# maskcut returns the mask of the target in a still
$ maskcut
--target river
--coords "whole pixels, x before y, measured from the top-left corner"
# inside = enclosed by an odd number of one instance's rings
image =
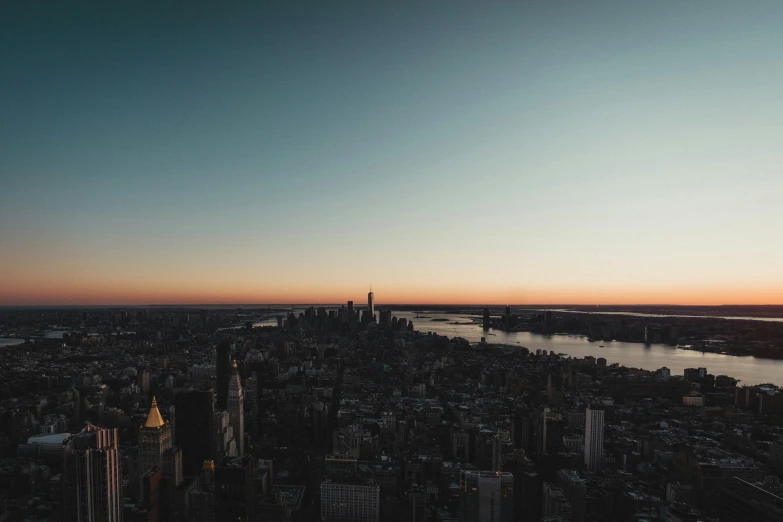
[[[25,342],[25,339],[15,338],[0,338],[0,347],[17,345]]]
[[[472,321],[472,316],[431,312],[421,312],[429,318],[416,318],[414,312],[392,312],[395,317],[413,320],[416,331],[431,332],[451,337],[458,336],[477,343],[484,335],[489,343],[524,346],[533,352],[539,349],[581,358],[589,355],[606,358],[608,364],[617,363],[623,366],[655,370],[667,366],[673,375],[682,375],[685,368],[704,367],[713,375],[727,375],[739,380],[745,385],[771,383],[783,386],[783,360],[762,359],[749,356],[742,357],[689,350],[659,344],[647,345],[638,343],[590,341],[585,337],[569,335],[554,335],[548,336],[527,332],[506,332],[493,329],[485,333],[479,324],[449,324],[455,322],[466,323]],[[448,321],[432,321],[433,318],[444,318]]]
[[[704,367],[713,375],[728,375],[747,385],[770,383],[783,386],[783,360],[762,359],[749,356],[737,356],[703,352],[679,348],[661,344],[644,345],[640,343],[589,341],[586,337],[571,335],[553,335],[549,336],[528,332],[508,332],[492,329],[485,333],[480,324],[471,322],[474,316],[462,314],[435,312],[420,312],[421,317],[416,319],[417,312],[392,311],[393,316],[413,321],[415,330],[422,332],[431,332],[450,337],[458,336],[477,343],[485,336],[488,343],[522,346],[534,352],[538,349],[561,353],[567,356],[582,358],[589,355],[606,358],[608,364],[618,363],[622,366],[654,370],[667,366],[673,375],[683,375],[684,368]],[[272,317],[255,322],[254,326],[276,326],[276,319]],[[296,315],[304,309],[295,309]],[[446,320],[431,321],[436,318]]]

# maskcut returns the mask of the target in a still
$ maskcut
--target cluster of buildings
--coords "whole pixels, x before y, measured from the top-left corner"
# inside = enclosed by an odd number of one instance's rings
[[[45,330],[55,312],[59,324],[77,324],[66,338],[40,338],[0,350],[0,520],[157,521],[241,521],[414,522],[783,521],[783,422],[783,391],[772,385],[744,387],[728,376],[712,376],[706,368],[686,369],[680,377],[663,368],[653,372],[622,367],[598,357],[566,358],[557,354],[420,333],[385,309],[376,310],[372,292],[366,307],[310,308],[294,311],[218,309],[183,316],[178,312],[49,311],[0,316],[0,327],[31,332]],[[260,322],[258,315],[281,317]]]

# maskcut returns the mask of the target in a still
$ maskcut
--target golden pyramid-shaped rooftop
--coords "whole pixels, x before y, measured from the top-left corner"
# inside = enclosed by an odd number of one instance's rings
[[[164,422],[158,409],[155,397],[153,397],[151,407],[146,421],[144,427],[147,428],[157,428],[163,426]]]

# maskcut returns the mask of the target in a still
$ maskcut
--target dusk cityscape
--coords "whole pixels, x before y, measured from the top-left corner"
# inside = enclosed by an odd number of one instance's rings
[[[479,1],[73,3],[44,1],[0,5],[0,439],[0,522],[783,522],[783,172],[783,1]]]

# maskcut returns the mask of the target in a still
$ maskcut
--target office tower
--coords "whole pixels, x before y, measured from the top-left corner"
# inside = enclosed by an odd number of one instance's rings
[[[173,444],[172,431],[169,422],[163,420],[156,403],[156,399],[153,397],[151,407],[146,421],[139,431],[139,450],[140,472],[144,474],[156,467],[162,470],[165,475],[172,478],[176,487],[182,483],[182,462],[181,451]]]
[[[474,464],[478,470],[493,470],[493,456],[494,434],[489,430],[482,430],[474,436],[474,445],[475,449],[474,456]]]
[[[452,455],[454,459],[460,460],[465,463],[471,462],[470,439],[470,434],[462,429],[452,431],[451,437],[452,451]]]
[[[222,463],[225,458],[230,457],[237,457],[237,447],[234,435],[233,428],[230,423],[230,414],[226,411],[214,411],[211,447],[211,455],[216,463]]]
[[[551,311],[547,311],[543,313],[542,328],[542,334],[549,334],[553,333],[553,316]]]
[[[368,294],[368,312],[369,316],[368,318],[368,322],[374,322],[375,318],[374,307],[374,294],[371,290]]]
[[[207,329],[208,315],[208,311],[205,309],[200,310],[201,327],[203,331],[206,331]]]
[[[161,469],[153,468],[142,474],[141,481],[140,502],[129,511],[125,512],[125,520],[141,520],[153,522],[164,519],[161,515],[164,510],[161,501],[161,490],[163,473]]]
[[[215,466],[214,461],[208,460],[203,463],[200,475],[188,488],[188,520],[192,522],[215,522],[216,518],[215,509]]]
[[[542,413],[538,418],[536,436],[537,436],[536,445],[537,456],[542,455],[550,451],[549,446],[554,443],[562,441],[563,429],[562,415],[554,413],[548,408],[545,408]]]
[[[138,372],[138,385],[141,391],[141,393],[145,398],[149,397],[150,391],[150,373],[147,369],[143,369]]]
[[[510,522],[514,520],[513,511],[514,503],[513,494],[514,478],[512,474],[498,471],[472,471],[462,470],[460,474],[460,521],[465,522]]]
[[[237,456],[244,456],[244,396],[237,367],[236,361],[234,361],[232,367],[232,374],[229,385],[228,392],[227,410],[230,417],[230,422],[237,448]]]
[[[174,402],[177,415],[176,443],[182,451],[183,472],[185,476],[194,477],[199,474],[204,460],[208,460],[211,454],[212,426],[214,414],[214,406],[215,398],[213,389],[207,390],[188,390],[176,394]]]
[[[229,343],[224,342],[217,346],[216,353],[217,395],[217,410],[227,410],[227,405],[229,382],[231,378],[231,347]]]
[[[316,401],[312,406],[311,418],[313,434],[313,442],[317,445],[321,445],[326,440],[329,411],[329,404],[321,401]]]
[[[485,307],[483,313],[483,329],[485,330],[489,330],[490,328],[491,323],[490,312],[488,307]]]
[[[578,476],[577,471],[562,469],[557,473],[557,486],[561,489],[571,505],[572,509],[572,522],[584,522],[586,515],[586,481]]]
[[[600,409],[595,409],[588,407],[585,413],[585,445],[584,462],[587,469],[594,472],[600,470],[602,466],[604,431],[604,411]]]
[[[529,410],[525,407],[516,407],[513,417],[513,434],[515,447],[530,453],[530,442],[531,438],[530,434],[532,425]]]
[[[105,429],[89,424],[82,431],[65,440],[64,445],[64,483],[63,513],[65,521],[92,522],[118,522],[122,520],[122,493],[118,433],[118,429]]]
[[[558,517],[567,522],[572,522],[572,506],[561,489],[549,482],[544,482],[542,495],[541,512],[542,518],[553,517]]]
[[[220,520],[243,521],[251,520],[253,515],[253,489],[254,485],[253,478],[252,457],[249,455],[228,460],[222,465],[215,466],[215,511]]]
[[[351,522],[355,521],[370,522],[378,522],[380,518],[380,486],[372,479],[355,476],[349,479],[327,478],[322,480],[320,488],[321,494],[321,520],[333,522]]]
[[[510,431],[506,430],[498,430],[498,431],[493,438],[492,453],[492,466],[490,469],[497,471],[503,469],[504,463],[511,455],[514,448],[513,440]]]
[[[354,302],[352,301],[348,301],[348,312],[349,322],[352,322],[355,318]]]
[[[536,465],[526,456],[523,450],[518,449],[514,451],[504,466],[504,470],[511,472],[514,478],[514,517],[517,522],[538,522],[540,518],[540,505],[541,499],[538,475],[536,471]]]
[[[258,399],[260,387],[259,375],[258,371],[252,371],[249,378],[247,380],[247,387],[248,397],[250,404],[250,432],[253,439],[257,439],[259,434],[259,414]]]
[[[139,449],[140,469],[142,473],[145,473],[154,467],[162,468],[162,460],[164,452],[172,447],[171,430],[169,423],[164,421],[159,411],[155,397],[153,397],[149,413],[145,423],[139,430]]]

